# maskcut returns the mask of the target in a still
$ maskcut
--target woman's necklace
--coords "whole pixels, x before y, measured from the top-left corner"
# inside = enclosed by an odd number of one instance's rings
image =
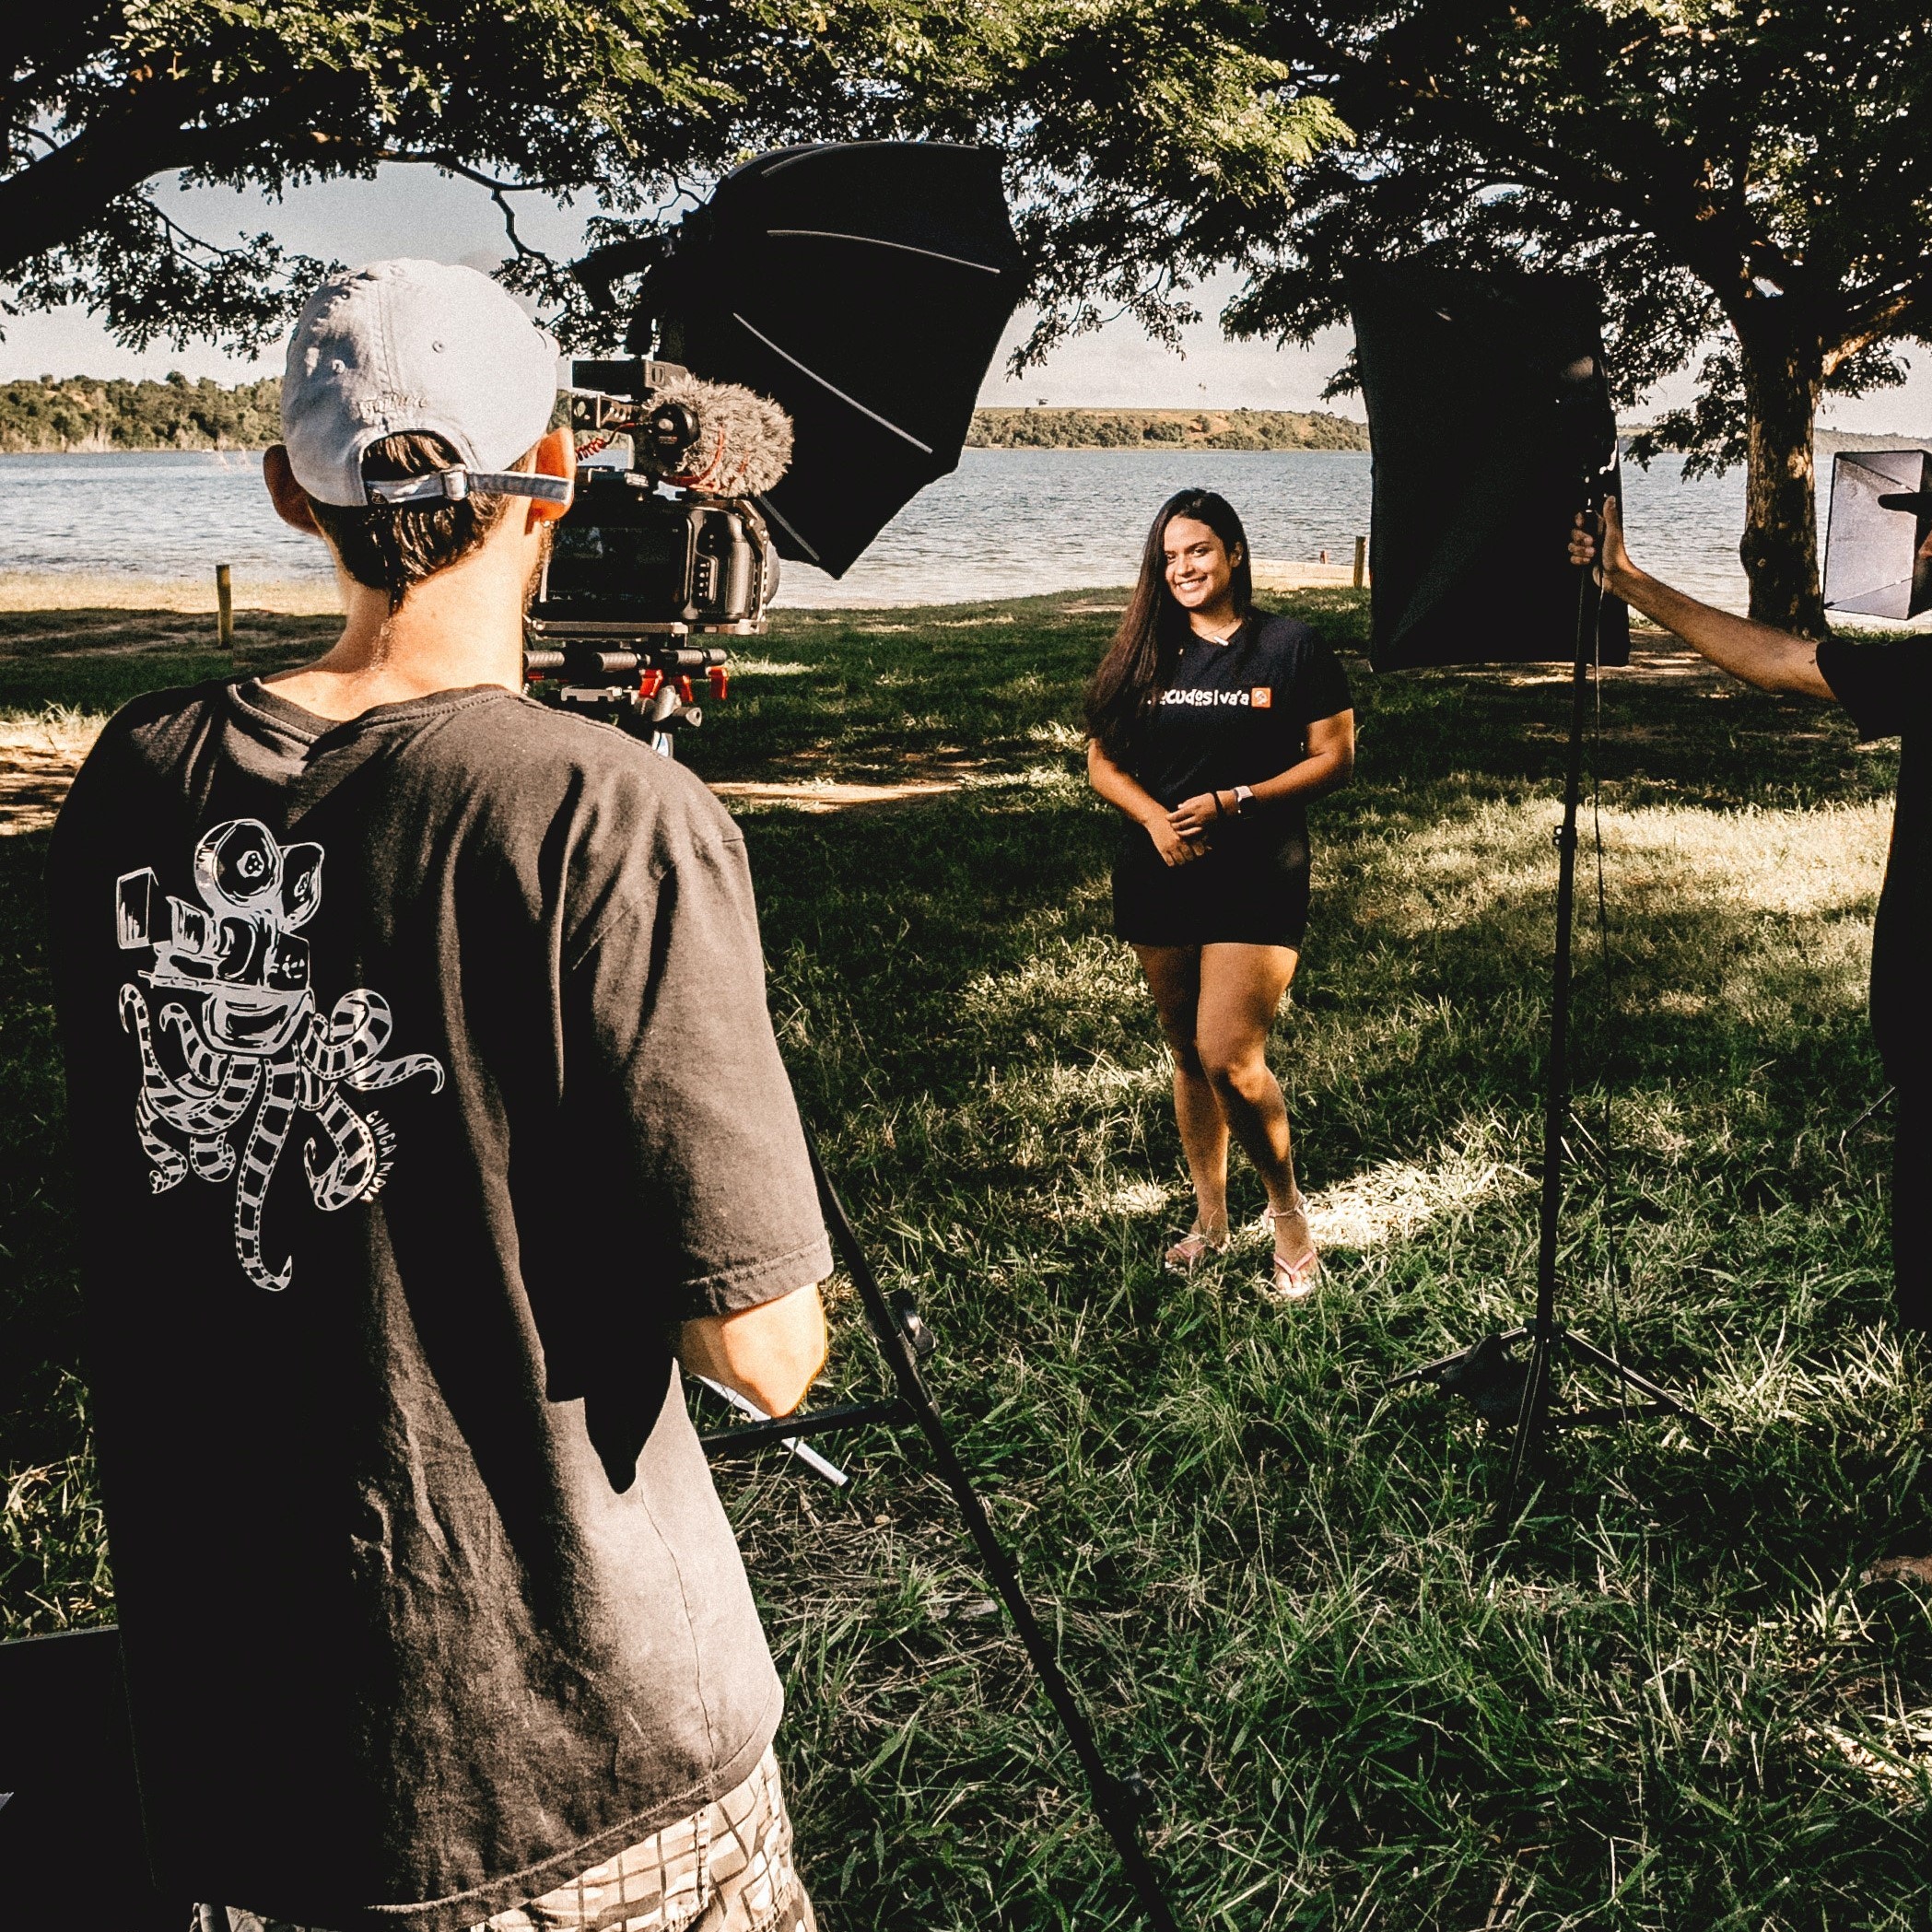
[[[1236,622],[1233,628],[1223,635],[1216,635],[1197,629],[1192,632],[1196,638],[1218,647],[1224,647],[1232,641],[1235,636],[1238,635],[1245,623],[1245,619]]]

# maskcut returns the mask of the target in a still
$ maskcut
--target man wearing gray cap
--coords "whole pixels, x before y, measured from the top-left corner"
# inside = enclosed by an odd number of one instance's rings
[[[497,286],[468,269],[396,260],[319,289],[292,334],[269,489],[284,520],[328,542],[347,611],[341,638],[304,670],[150,695],[112,720],[73,788],[49,860],[53,943],[84,1228],[92,1393],[143,1802],[158,1879],[215,1926],[645,1928],[811,1932],[771,1748],[781,1695],[740,1559],[680,1394],[678,1360],[787,1413],[825,1358],[818,1282],[831,1268],[796,1111],[774,1044],[743,841],[702,784],[627,736],[534,704],[521,694],[521,611],[575,470],[568,430],[552,430],[556,350]]]

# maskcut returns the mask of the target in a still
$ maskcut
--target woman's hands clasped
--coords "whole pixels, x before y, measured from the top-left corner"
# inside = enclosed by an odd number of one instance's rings
[[[1215,794],[1210,792],[1187,799],[1160,817],[1145,820],[1146,828],[1163,861],[1169,866],[1178,866],[1205,854],[1208,831],[1218,817],[1224,816]]]

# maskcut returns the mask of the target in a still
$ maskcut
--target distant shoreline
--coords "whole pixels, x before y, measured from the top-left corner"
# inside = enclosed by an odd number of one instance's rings
[[[273,377],[232,386],[175,375],[162,381],[43,377],[0,382],[0,455],[31,456],[172,453],[257,454],[280,436],[280,382]],[[1216,407],[1102,407],[989,405],[973,411],[965,447],[977,450],[1319,452],[1367,452],[1367,425],[1329,412]],[[1866,434],[1820,427],[1814,439],[1820,471],[1829,471],[1829,457],[1847,449],[1932,448],[1932,439],[1894,431]],[[1631,423],[1619,430],[1623,441],[1644,426]]]
[[[1088,409],[1041,407],[986,407],[974,411],[966,448],[1142,450],[1172,452],[1179,449],[1283,451],[1365,451],[1368,448],[1367,426],[1329,413],[1243,409]]]

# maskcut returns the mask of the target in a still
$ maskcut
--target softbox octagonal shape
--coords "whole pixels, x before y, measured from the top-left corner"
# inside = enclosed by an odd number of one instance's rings
[[[1932,608],[1932,453],[1918,450],[1840,451],[1834,459],[1827,537],[1824,595],[1827,609],[1904,621]]]
[[[980,384],[1025,284],[1024,265],[1006,207],[998,158],[987,149],[946,144],[881,142],[799,146],[759,158],[725,177],[708,204],[680,224],[669,258],[646,276],[638,305],[638,324],[656,323],[659,354],[708,380],[742,384],[780,404],[795,423],[795,448],[789,474],[758,502],[780,555],[840,576],[919,488],[956,467]]]
[[[1497,662],[1571,661],[1575,656],[1580,574],[1566,559],[1567,534],[1575,511],[1621,496],[1616,427],[1605,374],[1597,295],[1586,281],[1558,275],[1474,273],[1409,262],[1358,264],[1346,280],[1373,449],[1371,660],[1377,671]],[[1601,662],[1628,662],[1628,612],[1619,599],[1603,598],[1598,634]]]

